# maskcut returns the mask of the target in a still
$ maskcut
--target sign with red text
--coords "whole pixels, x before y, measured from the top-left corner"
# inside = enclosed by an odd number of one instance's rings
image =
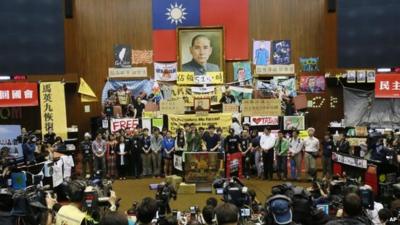
[[[116,132],[122,129],[124,130],[129,129],[135,129],[138,125],[139,124],[138,119],[130,118],[122,118],[118,119],[111,119],[110,125],[110,129],[112,133]]]
[[[378,98],[400,98],[400,74],[396,74],[390,73],[392,74],[377,74],[375,80],[375,97]]]
[[[279,125],[279,117],[277,116],[255,116],[250,118],[250,125],[253,126],[270,126]]]
[[[0,83],[0,107],[10,107],[33,106],[38,106],[38,88],[36,83],[22,82],[14,82],[16,83],[9,82],[4,83]]]

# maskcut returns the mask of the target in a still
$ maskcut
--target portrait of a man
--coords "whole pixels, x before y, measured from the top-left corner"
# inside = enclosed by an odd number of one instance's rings
[[[194,72],[194,75],[204,75],[208,72],[217,72],[222,71],[223,63],[223,56],[222,49],[223,51],[222,36],[222,29],[218,28],[211,29],[202,28],[204,29],[185,29],[183,28],[178,31],[179,37],[179,60],[181,71],[188,72]]]

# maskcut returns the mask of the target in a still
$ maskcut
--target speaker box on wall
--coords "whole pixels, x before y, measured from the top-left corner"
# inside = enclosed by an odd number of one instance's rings
[[[336,12],[336,0],[328,0],[328,11],[329,13],[333,13]]]
[[[65,0],[65,18],[73,18],[73,0]]]

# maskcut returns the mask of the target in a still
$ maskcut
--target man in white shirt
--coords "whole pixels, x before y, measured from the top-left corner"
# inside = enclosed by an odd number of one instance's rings
[[[310,179],[316,179],[316,159],[318,155],[319,147],[320,144],[318,139],[314,137],[315,129],[313,128],[309,128],[307,129],[308,133],[308,137],[304,139],[303,144],[304,145],[305,157],[304,155],[307,172],[310,177]]]
[[[289,140],[289,154],[291,161],[291,165],[293,162],[295,169],[292,178],[293,179],[299,180],[301,176],[301,169],[302,153],[301,151],[303,147],[303,144],[301,140],[298,136],[299,132],[297,130],[293,130],[292,132],[292,136]]]
[[[261,135],[260,140],[260,146],[262,153],[263,160],[264,174],[264,180],[268,179],[272,181],[273,175],[273,165],[274,153],[273,149],[275,144],[276,139],[271,133],[270,127],[266,127],[263,134]]]

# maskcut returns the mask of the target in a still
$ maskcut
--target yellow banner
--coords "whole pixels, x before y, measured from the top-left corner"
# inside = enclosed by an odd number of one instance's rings
[[[281,105],[281,100],[277,99],[244,99],[241,104],[242,108],[242,116],[279,116],[282,114]]]
[[[56,135],[64,139],[68,138],[67,137],[67,127],[66,114],[65,97],[64,84],[60,82],[40,82],[40,95],[41,115],[41,119],[42,135],[47,134],[48,128],[52,127]]]
[[[223,134],[227,135],[231,126],[232,118],[232,114],[230,113],[219,113],[217,114],[210,114],[202,116],[190,115],[169,115],[168,118],[168,125],[169,131],[170,129],[173,134],[175,134],[176,130],[181,127],[186,123],[193,123],[198,128],[202,127],[206,129],[209,127],[207,126],[214,125],[216,128],[221,127],[223,130]]]
[[[165,93],[164,95],[166,100],[170,100],[175,101],[181,99],[183,99],[186,107],[193,107],[194,105],[194,98],[210,98],[211,104],[212,105],[214,105],[219,104],[219,100],[221,99],[223,94],[222,87],[223,86],[205,87],[207,88],[199,87],[189,87],[173,85],[174,86],[168,86],[164,85],[161,89]]]
[[[207,72],[206,75],[194,75],[194,72],[178,72],[177,83],[179,85],[185,85],[204,84],[223,84],[223,72]]]

